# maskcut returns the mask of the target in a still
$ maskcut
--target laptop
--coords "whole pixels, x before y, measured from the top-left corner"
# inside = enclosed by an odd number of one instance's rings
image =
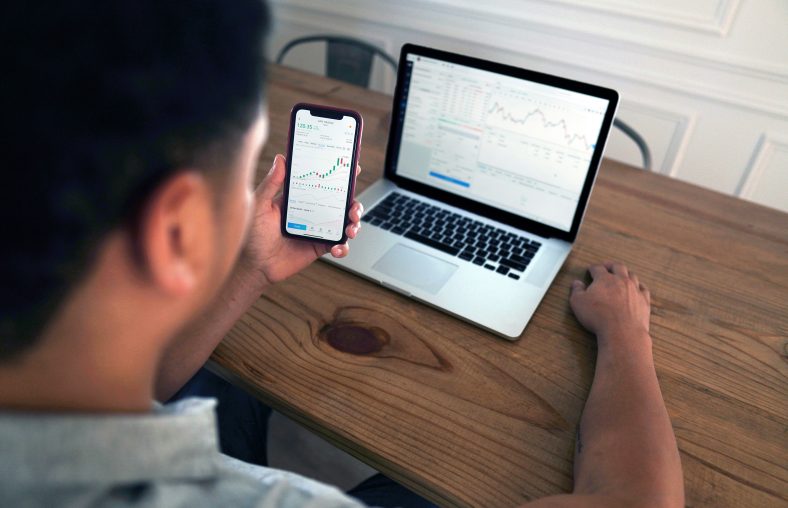
[[[342,259],[322,258],[326,261],[511,340],[519,337],[569,254],[581,224],[618,103],[618,94],[614,90],[551,75],[406,43],[401,52],[383,177],[357,197],[366,207],[361,234],[353,241],[349,256]]]

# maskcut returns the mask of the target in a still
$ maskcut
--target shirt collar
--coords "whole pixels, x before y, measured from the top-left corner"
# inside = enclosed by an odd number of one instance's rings
[[[151,414],[55,414],[0,412],[0,483],[45,482],[50,484],[99,483],[128,483],[141,482],[151,479],[205,479],[215,475],[219,465],[219,455],[215,411],[216,399],[189,398],[164,406],[155,403]]]

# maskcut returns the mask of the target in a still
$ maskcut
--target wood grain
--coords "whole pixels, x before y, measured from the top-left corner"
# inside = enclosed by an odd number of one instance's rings
[[[652,330],[656,368],[679,443],[684,468],[688,507],[787,506],[788,494],[788,215],[605,160],[576,247],[519,341],[511,343],[320,262],[264,294],[229,334],[213,355],[214,368],[247,387],[264,400],[366,462],[439,503],[448,506],[513,506],[542,496],[571,490],[574,434],[594,373],[595,341],[576,324],[568,305],[569,285],[574,278],[584,278],[587,265],[606,259],[622,260],[651,288],[653,299]],[[269,98],[271,136],[262,159],[261,175],[276,151],[284,151],[288,110],[297,101],[309,101],[359,109],[365,120],[360,189],[381,176],[391,98],[328,79],[273,66]]]

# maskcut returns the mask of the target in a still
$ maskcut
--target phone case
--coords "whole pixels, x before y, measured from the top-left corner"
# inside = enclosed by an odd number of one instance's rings
[[[359,112],[347,109],[308,103],[296,103],[291,110],[288,137],[288,144],[286,156],[286,170],[283,194],[283,207],[281,213],[280,229],[283,236],[306,241],[335,245],[344,244],[347,240],[346,228],[350,221],[348,214],[354,200],[356,181],[356,169],[360,155],[360,149],[363,131],[363,119]],[[357,138],[351,160],[351,173],[347,196],[345,202],[344,219],[341,238],[337,241],[291,234],[287,231],[286,226],[291,174],[291,163],[296,112],[303,109],[319,110],[337,113],[354,117],[357,122]]]

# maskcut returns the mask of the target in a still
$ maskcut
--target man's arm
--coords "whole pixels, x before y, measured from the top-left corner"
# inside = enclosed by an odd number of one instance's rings
[[[682,468],[673,431],[662,397],[653,363],[649,330],[650,295],[647,289],[620,263],[608,263],[589,268],[593,281],[587,288],[580,280],[573,283],[570,303],[580,323],[598,336],[598,353],[594,381],[578,428],[575,455],[573,494],[545,498],[527,505],[534,508],[565,507],[684,507],[684,494]]]

